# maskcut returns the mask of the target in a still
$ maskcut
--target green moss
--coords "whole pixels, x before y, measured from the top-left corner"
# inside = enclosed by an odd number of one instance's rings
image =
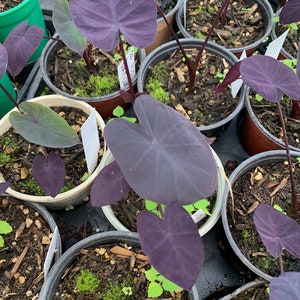
[[[0,164],[4,164],[9,162],[11,160],[11,156],[7,154],[3,153],[0,153]]]
[[[125,300],[129,298],[132,294],[132,289],[130,285],[129,279],[126,279],[121,282],[110,282],[107,286],[105,290],[101,292],[101,299],[106,300],[118,299],[119,300]]]
[[[27,180],[20,183],[20,189],[25,192],[24,193],[37,196],[45,196],[46,194],[42,189],[36,182],[35,180],[31,179],[29,180]]]
[[[150,78],[148,83],[146,84],[146,88],[151,96],[152,96],[162,102],[168,102],[169,100],[169,94],[165,91],[164,91],[162,83],[158,80],[156,79]]]
[[[90,293],[95,291],[99,285],[100,282],[96,275],[90,270],[88,269],[81,269],[79,274],[75,277],[75,284],[77,288],[80,292],[86,293]]]

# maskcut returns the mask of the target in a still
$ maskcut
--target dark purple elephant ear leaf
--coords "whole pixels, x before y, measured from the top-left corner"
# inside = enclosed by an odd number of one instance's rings
[[[99,207],[112,204],[121,200],[124,195],[129,191],[130,187],[127,182],[122,173],[117,163],[114,161],[102,169],[95,179],[92,185],[90,197],[90,200],[93,207]]]
[[[288,0],[284,5],[280,13],[280,23],[283,24],[289,24],[294,23],[300,21],[300,4],[299,0]]]
[[[275,277],[273,278],[270,283],[270,300],[294,300],[299,299],[300,289],[300,272],[285,272],[280,275],[281,276]]]
[[[5,47],[0,43],[0,80],[3,77],[7,69],[8,57],[7,51]]]
[[[278,258],[281,254],[283,249],[284,249],[294,256],[300,259],[300,225],[294,220],[288,216],[280,212],[268,204],[262,203],[256,209],[254,215],[254,221],[256,228],[259,233],[263,243],[268,251],[273,257]]]
[[[143,211],[138,215],[137,227],[142,248],[148,257],[151,265],[161,274],[171,281],[185,289],[190,290],[196,281],[204,261],[204,248],[202,240],[198,232],[198,229],[188,212],[176,202],[171,202],[166,205],[162,220],[155,214],[149,211]]]
[[[4,193],[9,186],[10,184],[10,182],[1,182],[0,185],[0,194]]]
[[[300,97],[300,84],[297,76],[292,69],[285,65],[280,61],[268,56],[256,55],[243,60],[240,66],[240,70],[243,81],[267,100],[275,103],[279,103],[282,97],[283,93],[294,100],[298,100]]]
[[[27,62],[31,56],[38,47],[44,34],[44,31],[41,27],[32,25],[33,26],[27,26],[27,20],[14,28],[7,37],[4,42],[4,46],[6,47],[8,54],[8,72],[14,77],[18,75],[24,67]]]
[[[51,196],[54,197],[57,195],[64,185],[65,177],[65,166],[63,161],[58,154],[54,152],[50,152],[47,156],[39,155],[34,158],[33,163],[33,176],[35,180],[44,191]]]
[[[106,50],[111,50],[117,47],[120,40],[119,33],[123,35],[128,43],[139,48],[144,48],[153,42],[155,38],[157,29],[156,17],[157,11],[155,1],[150,0],[133,0],[129,1],[119,0],[110,1],[104,0],[95,1],[89,0],[70,0],[70,12],[75,23],[79,30],[86,36],[89,41],[97,47]]]

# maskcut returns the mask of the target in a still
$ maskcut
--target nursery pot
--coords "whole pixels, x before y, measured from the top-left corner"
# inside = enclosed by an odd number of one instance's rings
[[[9,195],[19,199],[31,202],[36,202],[42,204],[48,208],[55,209],[72,208],[75,206],[80,204],[89,199],[89,193],[92,182],[103,167],[104,167],[102,159],[89,178],[74,188],[59,194],[55,197],[47,196],[35,196],[19,192],[9,187],[6,191]],[[71,107],[80,109],[89,115],[93,112],[94,108],[88,104],[82,101],[74,101],[73,99],[69,99],[60,95],[48,95],[35,98],[27,101],[36,102],[49,107],[54,106]],[[1,135],[10,129],[11,125],[9,121],[9,112],[0,121],[0,133]],[[105,125],[101,116],[96,112],[96,118],[99,130],[103,133],[103,130]],[[0,173],[0,182],[6,181],[1,173]],[[106,144],[104,143],[103,155],[106,151]],[[15,107],[12,111],[16,111]]]
[[[266,0],[244,0],[245,3],[251,6],[255,3],[257,3],[261,11],[263,19],[265,31],[262,37],[248,45],[243,45],[239,47],[234,47],[226,48],[233,53],[239,58],[243,51],[245,50],[248,56],[252,55],[252,54],[259,46],[270,34],[272,27],[272,19],[274,14],[271,4]],[[180,31],[184,37],[189,38],[195,38],[195,36],[192,36],[190,32],[186,28],[185,24],[185,20],[190,17],[187,14],[185,17],[185,4],[190,0],[184,0],[181,5],[176,15],[176,21]],[[219,43],[217,40],[214,42]]]
[[[138,92],[143,92],[145,89],[145,85],[146,79],[150,69],[157,63],[170,57],[174,51],[178,50],[179,48],[176,41],[171,41],[157,48],[152,52],[148,55],[141,65],[138,73],[137,84]],[[225,117],[223,119],[212,124],[204,125],[198,127],[201,132],[206,135],[210,137],[215,136],[220,136],[230,123],[233,118],[237,116],[243,107],[246,90],[244,83],[238,95],[238,100],[236,105],[232,112]],[[227,61],[230,66],[234,65],[237,61],[237,58],[230,52],[223,47],[216,44],[217,43],[208,42],[205,49],[208,53],[219,56],[223,58]],[[180,39],[180,43],[181,43],[184,49],[192,49],[194,48],[199,50],[203,44],[202,40],[186,38],[184,39]]]
[[[41,27],[44,31],[44,36],[48,35],[44,19],[39,0],[25,0],[16,6],[6,11],[0,12],[0,42],[3,43],[5,39],[12,29],[19,24],[25,21],[28,21],[27,26],[34,25]],[[33,54],[29,60],[28,63],[32,62],[39,58],[46,43],[47,43],[47,39],[43,38],[40,43],[39,47],[37,49]]]
[[[262,270],[250,261],[250,252],[246,256],[239,247],[237,241],[233,238],[232,229],[235,226],[231,220],[231,214],[229,210],[229,206],[240,207],[235,199],[231,198],[229,187],[227,185],[224,190],[222,202],[222,208],[221,213],[223,226],[227,240],[238,260],[241,262],[241,266],[240,270],[244,271],[243,267],[244,267],[258,276],[270,282],[273,276]],[[268,164],[273,163],[280,162],[284,163],[286,160],[286,152],[283,150],[274,150],[260,153],[249,158],[242,162],[233,172],[229,177],[229,181],[234,197],[237,197],[237,193],[242,193],[241,191],[234,187],[234,183],[242,176],[248,172],[253,171],[257,167],[262,168],[266,168]],[[250,211],[250,207],[246,203],[242,202],[247,212],[245,213],[251,217],[254,209]],[[292,160],[300,156],[300,152],[291,151]],[[256,190],[256,194],[253,197],[253,204],[262,195],[256,195],[260,192]],[[252,249],[256,249],[253,244]],[[252,235],[251,231],[248,235]],[[233,260],[232,255],[230,260]],[[235,260],[234,264],[237,265]],[[240,188],[244,190],[244,187]],[[239,230],[245,230],[243,228]]]
[[[245,103],[246,108],[245,113],[244,120],[242,121],[240,137],[242,145],[248,154],[252,155],[260,153],[265,151],[276,150],[280,150],[285,149],[285,145],[283,141],[279,139],[269,132],[261,123],[258,119],[253,110],[249,97],[249,92],[246,92]],[[300,151],[300,149],[289,144],[289,148],[294,151]]]
[[[0,87],[0,119],[10,110],[14,107],[14,106],[8,95],[7,96],[6,91],[15,101],[17,98],[17,94],[9,77],[7,73],[5,73],[3,77],[0,80],[0,85],[1,85],[5,88],[6,92]]]
[[[208,216],[206,221],[200,226],[199,231],[199,235],[203,236],[212,229],[218,220],[221,214],[222,198],[223,193],[226,182],[224,175],[225,173],[223,166],[218,156],[211,147],[214,158],[216,162],[218,175],[218,181],[216,193],[216,198],[215,203],[210,216]],[[114,228],[120,231],[129,231],[129,229],[125,227],[115,215],[111,206],[107,205],[102,207],[102,211],[108,220]],[[114,161],[113,155],[109,151],[105,157],[105,165],[107,165]]]
[[[104,120],[114,115],[112,113],[115,107],[120,106],[124,108],[128,108],[128,105],[121,96],[119,91],[114,92],[110,94],[104,96],[94,97],[83,97],[68,93],[55,86],[51,80],[49,76],[49,69],[52,64],[53,66],[53,60],[56,52],[65,45],[60,41],[54,40],[49,40],[42,53],[40,61],[40,68],[42,76],[46,84],[50,89],[56,93],[75,100],[80,100],[85,102],[96,108],[96,109]],[[145,56],[145,49],[139,49],[138,52],[139,62],[141,63]],[[136,76],[133,80],[133,84],[136,85]],[[54,36],[58,39],[58,34]]]
[[[51,300],[54,296],[57,288],[63,275],[67,268],[71,265],[73,260],[76,255],[84,249],[90,247],[94,247],[101,248],[101,246],[114,244],[117,243],[124,243],[129,246],[136,247],[140,247],[139,241],[139,237],[137,233],[127,232],[111,231],[109,232],[98,233],[88,237],[75,244],[65,252],[53,267],[48,275],[46,280],[43,285],[40,295],[40,299],[47,300]],[[189,294],[189,300],[198,300],[198,295],[197,290],[194,285]]]
[[[41,289],[42,283],[51,268],[61,255],[62,251],[60,235],[55,221],[46,208],[39,204],[22,201],[11,197],[7,197],[3,195],[0,199],[0,220],[8,222],[12,229],[11,231],[5,234],[1,233],[4,240],[4,247],[1,248],[1,293],[4,298],[8,298],[13,295],[13,298],[19,299],[31,292],[33,297],[37,295]],[[20,289],[21,282],[19,278],[25,278],[21,288]]]
[[[170,41],[171,35],[171,31],[165,21],[163,17],[161,17],[157,19],[157,33],[155,41],[152,44],[145,48],[145,49],[147,55],[159,46],[169,41]],[[177,3],[175,5],[165,16],[170,25],[173,26],[175,16],[183,0],[178,0],[173,2]]]

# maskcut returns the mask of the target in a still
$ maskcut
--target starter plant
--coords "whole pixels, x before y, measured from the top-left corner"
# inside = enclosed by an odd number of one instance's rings
[[[59,148],[67,148],[82,143],[76,131],[68,124],[64,118],[46,106],[36,103],[31,103],[26,101],[19,104],[9,95],[4,86],[0,85],[9,98],[17,109],[17,111],[9,112],[9,120],[13,128],[27,141],[41,146],[43,150],[43,155],[37,155],[34,159],[33,164],[33,172],[35,181],[41,186],[43,190],[51,196],[55,197],[64,185],[65,175],[65,166],[63,161],[59,155],[48,149]],[[27,26],[27,20],[14,28],[7,37],[2,45],[0,43],[0,78],[4,75],[7,70],[13,77],[18,75],[24,67],[28,59],[39,45],[40,41],[43,37],[43,30],[37,26]],[[5,183],[5,190],[6,188],[9,183]]]
[[[300,285],[300,272],[284,272],[282,261],[282,252],[287,251],[292,255],[300,259],[300,225],[294,220],[287,215],[279,211],[270,205],[262,203],[255,209],[254,216],[254,222],[257,230],[267,251],[271,255],[278,260],[279,268],[281,274],[277,277],[273,277],[270,282],[270,300],[291,299],[297,299],[299,295]]]

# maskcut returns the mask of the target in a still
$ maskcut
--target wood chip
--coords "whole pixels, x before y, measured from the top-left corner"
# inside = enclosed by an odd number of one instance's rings
[[[27,178],[28,176],[28,170],[25,168],[21,168],[20,173],[20,177],[22,180]]]
[[[42,239],[42,244],[45,245],[49,245],[51,241],[48,236],[43,236]]]
[[[249,214],[253,212],[259,204],[261,202],[257,201],[254,201],[251,205],[247,212],[247,214]]]
[[[28,219],[27,217],[25,221],[26,227],[26,228],[30,228],[31,224],[32,226],[33,220],[29,218]]]
[[[182,83],[186,82],[185,81],[185,79],[183,71],[179,68],[175,67],[174,69],[176,73],[178,80]]]
[[[25,222],[22,222],[17,230],[16,229],[15,236],[15,240],[18,240],[19,236],[20,237],[24,230],[26,225]]]
[[[29,248],[28,246],[25,246],[22,252],[18,258],[12,269],[10,273],[10,277],[11,279],[14,275],[18,270],[18,269],[22,262]]]
[[[132,254],[134,254],[137,259],[145,261],[148,261],[148,257],[146,255],[138,254],[137,254],[130,250],[124,248],[120,246],[114,246],[110,251],[115,254],[121,257],[131,257]]]
[[[272,197],[287,184],[287,178],[284,178],[280,183],[273,191],[270,195],[270,197]]]

